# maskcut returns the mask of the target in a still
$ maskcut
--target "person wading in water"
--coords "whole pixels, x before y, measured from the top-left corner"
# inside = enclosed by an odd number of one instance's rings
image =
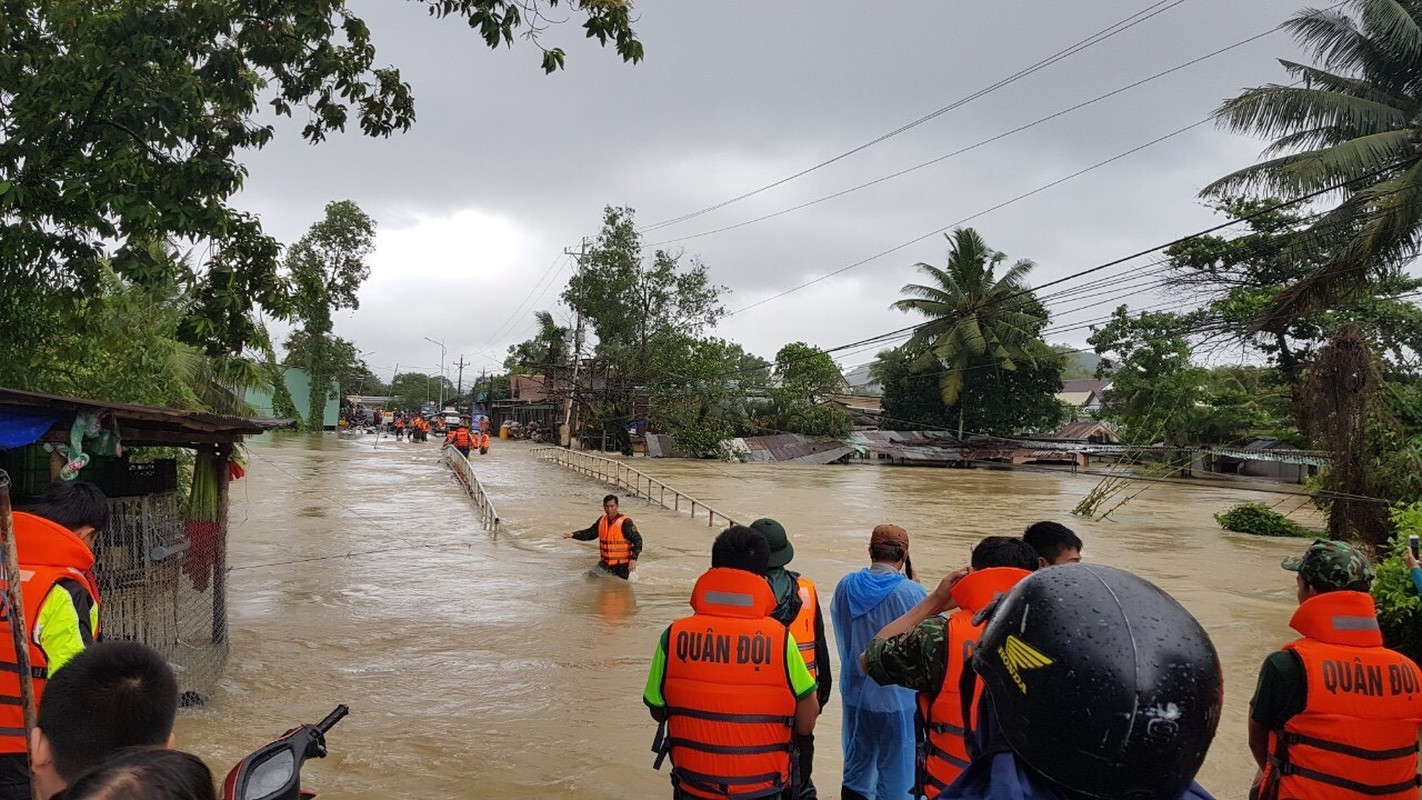
[[[629,578],[631,572],[635,571],[643,544],[642,539],[631,518],[621,514],[618,508],[618,498],[614,493],[603,497],[604,516],[599,517],[589,528],[565,533],[562,538],[583,541],[599,540],[599,558],[598,569],[624,579]]]

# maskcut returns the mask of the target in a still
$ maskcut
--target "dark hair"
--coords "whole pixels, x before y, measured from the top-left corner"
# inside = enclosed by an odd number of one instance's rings
[[[1063,552],[1069,550],[1080,550],[1084,547],[1081,539],[1070,529],[1060,523],[1049,521],[1041,521],[1028,526],[1022,538],[1029,545],[1043,558],[1050,562],[1054,561]]]
[[[744,570],[763,576],[767,574],[770,551],[768,542],[761,533],[745,526],[733,525],[717,536],[712,545],[712,567],[725,567]]]
[[[84,771],[117,750],[134,746],[166,745],[173,730],[178,700],[178,686],[172,668],[155,649],[134,641],[113,641],[91,645],[55,672],[48,682],[39,708],[38,725],[51,744],[55,769],[68,783],[75,780]]]
[[[60,481],[52,485],[27,509],[32,513],[68,528],[72,531],[85,526],[93,527],[96,533],[105,530],[110,523],[110,511],[106,496],[96,485],[85,481]]]
[[[161,747],[135,747],[118,750],[75,781],[62,793],[63,800],[217,800],[212,773],[202,760],[193,754]]]
[[[1022,539],[1002,536],[991,536],[983,539],[972,550],[970,564],[974,570],[996,567],[1010,567],[1033,571],[1038,567],[1038,552]]]
[[[608,494],[603,498],[602,502],[605,506],[605,504],[610,501],[615,502],[619,501],[618,495],[614,494]]]
[[[896,543],[886,543],[878,545],[871,545],[869,549],[871,561],[876,562],[898,563],[905,560],[906,550]]]

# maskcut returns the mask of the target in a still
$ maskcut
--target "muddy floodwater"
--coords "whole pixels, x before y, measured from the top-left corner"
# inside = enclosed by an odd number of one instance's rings
[[[178,744],[201,755],[219,776],[248,751],[300,722],[314,722],[340,702],[352,710],[329,736],[330,758],[309,764],[305,782],[328,798],[562,797],[645,798],[670,796],[667,776],[651,770],[653,724],[639,700],[649,659],[665,625],[685,613],[692,582],[708,566],[712,527],[629,498],[621,508],[635,520],[647,544],[633,582],[589,577],[596,544],[564,541],[560,534],[594,522],[605,487],[533,456],[530,444],[500,441],[473,463],[507,528],[497,538],[482,529],[454,478],[440,465],[438,445],[327,436],[264,436],[249,443],[248,476],[233,485],[228,578],[232,650],[226,676],[206,707],[181,712]],[[1221,532],[1210,515],[1235,503],[1259,499],[1292,511],[1301,499],[1212,486],[1154,483],[1102,523],[1070,518],[1068,513],[1098,479],[1059,473],[854,466],[810,467],[637,459],[635,466],[743,521],[770,515],[783,522],[796,548],[793,568],[818,583],[824,608],[839,577],[866,564],[867,532],[878,522],[895,522],[911,531],[913,560],[929,589],[946,573],[966,563],[971,545],[987,534],[1016,534],[1039,518],[1063,520],[1084,538],[1086,559],[1132,570],[1163,586],[1206,626],[1224,662],[1227,698],[1220,730],[1199,780],[1219,798],[1244,798],[1253,770],[1244,735],[1247,706],[1260,660],[1292,636],[1286,624],[1295,604],[1293,576],[1278,568],[1281,557],[1303,549],[1301,543]],[[816,782],[825,797],[838,794],[840,706],[837,693],[817,726]]]

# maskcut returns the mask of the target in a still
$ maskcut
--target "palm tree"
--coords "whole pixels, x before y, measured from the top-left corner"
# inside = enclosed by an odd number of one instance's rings
[[[900,291],[908,297],[891,304],[894,309],[921,314],[929,320],[918,327],[904,348],[923,353],[922,365],[941,367],[940,386],[944,405],[958,403],[971,365],[982,364],[985,358],[995,367],[1014,370],[1017,362],[1035,363],[1025,344],[1036,337],[1045,319],[1040,306],[1025,284],[1025,277],[1036,264],[1026,259],[1016,261],[998,278],[996,272],[1008,256],[989,248],[973,228],[959,228],[947,237],[951,244],[945,269],[921,262],[915,268],[932,279],[930,284],[907,284]],[[963,404],[959,403],[959,439],[963,436]]]
[[[1259,324],[1312,310],[1340,296],[1359,289],[1417,254],[1422,243],[1422,66],[1422,0],[1347,0],[1339,5],[1302,11],[1282,25],[1311,53],[1315,66],[1280,60],[1295,84],[1255,87],[1224,103],[1214,114],[1221,127],[1273,139],[1262,162],[1225,176],[1201,192],[1218,198],[1246,194],[1300,197],[1339,186],[1340,201],[1301,234],[1295,246],[1300,254],[1322,255],[1320,266],[1281,294]]]

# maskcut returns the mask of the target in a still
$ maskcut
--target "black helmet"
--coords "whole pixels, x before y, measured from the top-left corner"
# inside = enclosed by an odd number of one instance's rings
[[[1187,788],[1204,759],[1220,718],[1223,680],[1217,654],[1205,630],[1179,603],[1150,582],[1124,571],[1095,564],[1069,564],[1041,570],[1024,579],[986,613],[992,614],[975,651],[973,668],[983,681],[1003,737],[1021,760],[1043,776],[1075,792],[1115,800],[1177,800]]]

